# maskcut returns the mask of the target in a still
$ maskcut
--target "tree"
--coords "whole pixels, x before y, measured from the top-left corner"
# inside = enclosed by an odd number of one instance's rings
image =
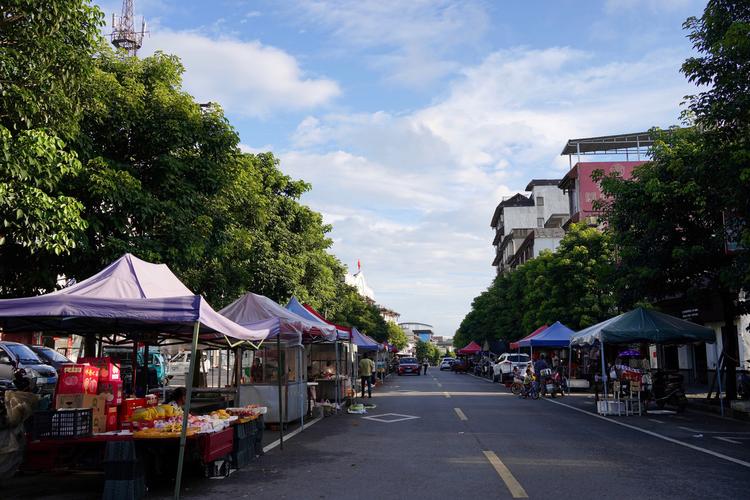
[[[473,300],[471,310],[464,319],[454,337],[453,345],[458,349],[473,341],[498,340],[513,341],[526,335],[540,326],[559,321],[574,329],[580,329],[612,316],[616,311],[611,285],[614,263],[609,237],[596,229],[581,225],[572,225],[555,252],[543,252],[540,256],[525,263],[514,270],[497,276],[489,288]]]
[[[337,298],[339,305],[338,309],[332,317],[334,322],[346,326],[354,326],[363,333],[371,337],[378,342],[383,342],[387,340],[389,334],[388,325],[380,314],[379,310],[375,304],[361,296],[353,286],[343,284],[341,288],[342,292]]]
[[[82,204],[62,189],[60,184],[66,179],[78,175],[83,167],[65,141],[75,135],[80,114],[81,89],[93,71],[92,55],[100,42],[99,27],[103,24],[100,10],[83,0],[52,0],[45,2],[30,0],[15,0],[0,6],[0,218],[0,259],[4,264],[0,271],[0,295],[32,293],[54,281],[56,274],[49,264],[51,259],[72,249],[85,224],[81,215]]]
[[[653,132],[656,137],[651,162],[637,169],[631,182],[611,176],[602,180],[603,191],[611,197],[605,215],[620,256],[617,285],[619,300],[625,304],[631,304],[638,300],[660,300],[673,295],[719,297],[723,305],[725,324],[722,330],[724,352],[732,361],[737,359],[737,333],[734,319],[745,305],[737,300],[738,292],[750,284],[747,248],[750,248],[750,201],[747,192],[750,170],[750,8],[746,1],[711,0],[700,18],[689,18],[684,25],[698,54],[686,60],[681,70],[689,80],[706,88],[701,93],[686,97],[689,107],[685,116],[689,129]],[[727,396],[735,397],[735,361],[727,364]],[[738,241],[743,243],[737,251],[730,251],[730,244]]]
[[[408,339],[404,330],[395,323],[391,322],[387,322],[387,342],[394,347],[400,351],[404,349],[408,344]]]

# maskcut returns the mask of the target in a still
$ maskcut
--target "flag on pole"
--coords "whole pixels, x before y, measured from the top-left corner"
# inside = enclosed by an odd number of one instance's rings
[[[361,270],[361,264],[359,258],[357,262],[358,272],[362,271]]]

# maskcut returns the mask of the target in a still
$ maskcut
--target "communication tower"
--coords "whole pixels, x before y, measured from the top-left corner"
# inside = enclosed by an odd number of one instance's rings
[[[113,13],[112,21],[113,31],[111,35],[111,41],[114,46],[125,50],[131,56],[137,55],[137,50],[141,48],[144,35],[147,33],[145,19],[141,18],[141,26],[140,31],[136,31],[134,24],[134,0],[123,0],[122,7],[122,11],[119,17]]]

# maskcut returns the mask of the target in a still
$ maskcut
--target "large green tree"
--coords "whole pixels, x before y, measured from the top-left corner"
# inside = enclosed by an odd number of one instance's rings
[[[387,342],[391,345],[397,348],[399,351],[404,349],[408,343],[408,339],[403,329],[393,322],[387,322]]]
[[[0,4],[0,262],[0,295],[31,293],[50,283],[53,272],[39,272],[50,268],[50,260],[74,247],[80,232],[86,226],[82,216],[82,204],[60,187],[64,181],[79,174],[83,167],[65,142],[75,136],[81,109],[82,89],[90,77],[94,66],[92,57],[100,41],[99,28],[102,24],[102,13],[85,0],[52,0],[45,2],[30,0],[11,0]]]
[[[698,297],[702,304],[717,296],[723,305],[725,325],[722,331],[724,353],[727,357],[727,395],[732,399],[735,394],[735,368],[737,364],[737,332],[733,320],[744,308],[737,295],[750,284],[748,260],[750,201],[747,192],[750,184],[750,5],[745,1],[711,0],[701,17],[688,19],[684,25],[698,54],[684,62],[682,70],[689,80],[702,86],[702,91],[687,98],[688,108],[685,117],[690,128],[665,131],[653,131],[656,141],[652,151],[652,161],[636,170],[631,181],[612,176],[602,179],[603,190],[612,199],[606,206],[605,217],[619,256],[617,291],[621,304],[628,306],[639,300],[659,301],[674,296]]]
[[[593,228],[582,225],[572,225],[555,252],[545,252],[510,272],[498,275],[487,290],[474,299],[471,310],[463,320],[454,338],[454,347],[461,348],[471,341],[498,340],[512,341],[522,337],[544,324],[551,324],[558,320],[573,329],[580,329],[607,318],[617,311],[611,287],[614,262],[608,236]]]

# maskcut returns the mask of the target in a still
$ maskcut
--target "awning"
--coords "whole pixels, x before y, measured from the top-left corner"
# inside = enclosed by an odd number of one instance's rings
[[[200,323],[200,341],[220,340],[226,337],[253,342],[262,341],[266,335],[263,331],[245,328],[216,312],[202,297],[191,292],[172,272],[166,265],[149,263],[126,253],[94,276],[58,291],[38,296],[0,300],[0,326],[5,331],[53,331],[79,333],[116,333],[143,332],[191,336],[196,322]]]
[[[308,305],[300,303],[296,297],[292,297],[286,307],[289,310],[301,317],[318,324],[335,327],[337,331],[338,340],[350,340],[352,328],[341,326],[328,321],[314,309]]]
[[[290,345],[297,345],[301,344],[303,337],[315,340],[335,340],[336,332],[335,327],[313,322],[299,316],[265,296],[251,293],[247,293],[223,309],[219,313],[241,325],[253,329],[268,329],[268,335],[267,340],[275,339],[277,335],[281,335],[281,340]]]
[[[517,349],[522,346],[527,346],[530,344],[524,344],[523,342],[527,341],[534,337],[538,335],[548,328],[548,325],[543,325],[525,337],[517,341],[510,344],[510,348],[513,350]]]
[[[571,337],[576,333],[558,321],[553,324],[536,335],[527,339],[523,339],[517,343],[521,346],[542,347],[558,347],[560,348],[569,346]]]
[[[656,311],[642,308],[638,308],[631,311],[612,318],[577,332],[571,339],[571,345],[591,345],[598,341],[607,344],[625,344],[643,342],[662,344],[677,344],[703,341],[711,343],[716,342],[716,334],[712,329]]]
[[[375,340],[368,336],[359,332],[356,328],[352,328],[352,343],[357,345],[359,351],[367,351],[378,350],[379,344]]]
[[[472,340],[470,343],[463,348],[456,351],[458,354],[469,355],[473,355],[481,352],[481,346]]]

